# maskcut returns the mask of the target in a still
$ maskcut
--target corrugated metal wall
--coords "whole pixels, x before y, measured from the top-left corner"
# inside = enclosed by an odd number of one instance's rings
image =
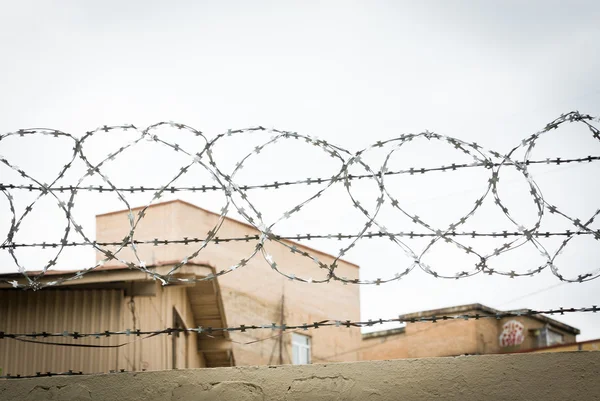
[[[157,284],[157,292],[155,296],[139,296],[132,298],[128,297],[123,300],[124,308],[122,327],[135,329],[146,330],[162,329],[173,326],[173,307],[177,308],[178,312],[186,327],[196,327],[185,287],[163,287]],[[173,336],[167,335],[160,335],[142,341],[138,341],[120,349],[119,360],[119,367],[128,370],[161,370],[173,368]],[[193,368],[204,367],[205,363],[197,350],[197,337],[195,333],[179,334],[177,349],[180,356],[177,363],[179,368]]]
[[[167,328],[173,325],[173,311],[175,307],[185,327],[196,327],[185,287],[163,287],[157,284],[157,290],[154,296],[125,297],[122,290],[105,289],[99,290],[45,289],[37,292],[16,290],[0,290],[0,331],[15,333],[79,331],[77,332],[98,332],[109,330],[139,329],[143,331]],[[72,338],[55,337],[47,340],[53,342],[104,345],[113,345],[130,342],[127,346],[113,348],[68,347],[27,343],[11,339],[0,340],[0,367],[3,373],[29,375],[39,372],[65,372],[69,370],[91,373],[105,373],[111,370],[125,369],[131,371],[173,369],[173,352],[177,351],[177,368],[195,368],[207,366],[202,355],[198,352],[197,337],[195,333],[179,334],[175,347],[173,335],[161,335],[147,339],[134,336],[116,336],[73,340]]]
[[[83,332],[92,332],[104,330],[120,330],[121,326],[123,291],[119,290],[49,290],[37,291],[1,290],[0,295],[0,331],[11,332],[61,332],[65,330]],[[100,348],[68,347],[27,343],[4,338],[0,343],[0,366],[4,373],[27,375],[48,371],[61,372],[72,370],[86,373],[105,372],[118,368],[118,355],[122,348]],[[87,339],[53,338],[52,342],[106,345],[116,345],[120,339],[114,336],[100,339],[91,338]]]

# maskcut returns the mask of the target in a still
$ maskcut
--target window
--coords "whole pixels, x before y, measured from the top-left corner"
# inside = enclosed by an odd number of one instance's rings
[[[305,364],[311,364],[311,348],[310,337],[296,333],[292,333],[292,362],[294,365]]]
[[[563,335],[555,331],[548,329],[547,332],[547,345],[549,346],[557,344],[562,344],[563,342]]]
[[[536,330],[534,334],[537,338],[537,347],[545,347],[564,343],[564,336],[559,332],[555,331],[551,329],[547,326]]]

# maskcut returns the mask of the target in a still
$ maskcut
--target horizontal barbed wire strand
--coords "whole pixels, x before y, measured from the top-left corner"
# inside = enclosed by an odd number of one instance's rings
[[[293,324],[279,324],[273,323],[258,325],[243,325],[217,328],[200,326],[196,328],[169,328],[154,330],[134,330],[128,329],[117,331],[110,330],[86,333],[71,331],[53,332],[12,333],[0,331],[0,339],[22,339],[52,338],[56,337],[77,339],[84,338],[94,338],[98,339],[113,336],[153,336],[165,334],[170,335],[174,333],[191,332],[210,335],[217,332],[245,332],[253,330],[276,330],[287,331],[317,329],[323,327],[343,327],[347,328],[354,327],[369,327],[386,323],[421,323],[426,322],[435,323],[439,321],[481,319],[492,318],[497,320],[508,317],[523,317],[541,315],[560,315],[580,313],[598,313],[600,309],[596,304],[590,307],[574,308],[564,308],[541,310],[529,309],[487,313],[444,315],[436,315],[420,317],[409,317],[410,315],[401,315],[396,318],[379,319],[363,321],[339,320],[326,319],[311,323]]]
[[[137,336],[145,335],[149,336],[165,334],[169,335],[179,332],[193,332],[213,338],[209,333],[220,331],[238,331],[243,332],[262,329],[280,330],[279,334],[246,342],[236,341],[228,339],[228,341],[238,344],[247,345],[269,340],[294,332],[301,330],[317,329],[321,327],[336,327],[340,328],[361,327],[370,327],[378,324],[391,323],[417,323],[459,320],[480,319],[489,318],[500,319],[507,317],[532,316],[546,314],[584,313],[588,312],[597,313],[600,309],[595,305],[590,308],[567,308],[551,309],[543,311],[530,310],[510,311],[492,314],[479,314],[447,315],[413,318],[380,319],[354,322],[339,320],[327,320],[311,324],[293,325],[278,325],[274,323],[270,325],[250,326],[241,326],[225,328],[204,328],[200,327],[192,329],[170,328],[152,331],[129,330],[121,331],[106,331],[95,333],[79,333],[73,332],[51,333],[8,333],[0,332],[0,340],[5,339],[41,338],[55,337],[86,338],[90,337],[103,338],[114,335]],[[38,372],[34,375],[12,375],[8,373],[0,378],[1,379],[11,379],[94,374],[70,370],[62,373],[44,372]],[[345,354],[345,352],[321,358],[315,357],[318,361],[329,361],[337,356]],[[348,352],[356,352],[373,347],[368,345],[359,347]],[[118,370],[112,370],[108,373],[124,373],[129,371],[123,369]],[[61,343],[60,346],[72,346],[76,344]],[[47,343],[35,341],[36,344],[56,345]],[[136,341],[121,344],[117,346],[126,346]],[[142,337],[141,340],[151,337]]]
[[[215,237],[211,239],[183,237],[182,239],[163,239],[157,238],[149,240],[134,240],[130,243],[137,245],[145,245],[162,246],[172,244],[182,244],[186,245],[195,243],[206,242],[211,242],[217,244],[231,242],[247,242],[260,240],[260,235],[249,235],[242,237],[227,237],[225,238]],[[13,243],[0,245],[0,249],[35,247],[46,248],[88,246],[119,246],[123,242],[104,242],[100,241],[86,242],[70,242],[66,241],[62,243],[43,242],[39,243]],[[337,233],[335,234],[319,234],[287,235],[273,235],[278,240],[301,241],[303,240],[332,239],[338,240],[356,238],[360,236],[356,234],[349,234]],[[479,237],[505,238],[518,236],[522,238],[526,234],[519,232],[511,232],[507,231],[486,233],[484,232],[473,231],[471,232],[449,232],[444,234],[444,237],[463,236],[474,238]],[[590,235],[600,240],[600,230],[592,231],[572,231],[568,230],[559,232],[541,231],[531,232],[530,236],[546,238],[560,236],[582,236]],[[403,232],[393,233],[378,231],[380,232],[367,232],[360,237],[365,238],[387,237],[390,235],[397,237],[407,237],[411,239],[431,237],[437,237],[436,233],[410,232]]]
[[[116,188],[100,186],[63,186],[49,187],[29,185],[20,185],[0,183],[0,190],[9,189],[13,189],[31,191],[51,191],[61,193],[71,191],[110,192],[148,192],[165,190],[170,193],[181,192],[196,192],[219,191],[220,187],[212,185],[193,186],[183,187],[170,186],[166,188],[162,187],[146,187],[142,186],[138,187],[132,186],[128,188]],[[489,167],[511,166],[511,163],[494,163],[490,164],[478,163],[470,164],[453,164],[446,166],[442,166],[429,168],[415,167],[394,171],[388,171],[382,174],[386,176],[401,175],[417,175],[432,172],[437,172],[454,171],[467,168],[482,167],[491,168]],[[264,184],[245,184],[239,185],[240,190],[269,189],[277,189],[287,186],[320,184],[330,182],[331,178],[319,177],[321,178],[310,178],[303,180],[275,182]],[[558,165],[574,163],[589,163],[595,161],[600,161],[600,156],[589,156],[582,158],[549,158],[542,160],[527,160],[524,164],[529,165],[543,164],[547,165],[554,164]],[[357,180],[373,178],[373,176],[368,174],[360,175],[356,175],[348,174],[347,180]]]

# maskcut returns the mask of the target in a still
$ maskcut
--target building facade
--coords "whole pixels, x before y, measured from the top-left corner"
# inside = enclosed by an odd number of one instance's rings
[[[448,356],[510,353],[547,347],[551,345],[575,343],[580,330],[542,315],[494,318],[501,311],[479,304],[466,305],[434,310],[418,312],[400,316],[405,321],[415,320],[415,323],[407,323],[405,327],[363,334],[363,340],[360,350],[360,359],[365,360],[375,360]],[[417,322],[421,317],[465,315],[479,315],[486,318],[481,318],[438,320],[434,323],[430,322]]]
[[[0,366],[6,373],[26,375],[47,372],[64,372],[70,370],[87,373],[106,372],[123,369],[130,371],[221,366],[231,366],[234,362],[231,350],[202,349],[207,345],[193,332],[153,336],[136,334],[137,329],[143,332],[171,327],[226,326],[219,295],[218,283],[207,281],[194,286],[174,285],[163,286],[142,272],[121,267],[101,267],[68,284],[33,292],[5,288],[0,290],[0,331],[11,333],[60,333],[64,332],[95,333],[130,330],[130,335],[114,335],[75,339],[67,337],[30,338],[25,341],[6,338],[0,341]],[[214,271],[211,266],[190,264],[180,273],[202,279]],[[72,272],[49,271],[45,280],[54,280],[72,276]],[[171,267],[166,265],[148,267],[164,275]],[[212,337],[227,339],[227,333],[215,332]],[[194,302],[201,297],[207,301],[200,307]]]

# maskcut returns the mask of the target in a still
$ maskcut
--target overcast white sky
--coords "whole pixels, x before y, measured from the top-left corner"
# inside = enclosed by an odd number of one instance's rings
[[[506,152],[564,112],[575,110],[600,116],[600,3],[595,1],[461,2],[456,1],[400,2],[183,2],[1,1],[0,20],[0,132],[32,127],[52,127],[78,136],[100,125],[130,123],[141,126],[169,119],[196,127],[211,137],[228,129],[260,125],[313,135],[353,151],[402,134],[430,130]],[[500,308],[550,308],[597,305],[600,281],[563,285],[548,271],[532,278],[512,279],[488,275],[459,280],[437,280],[416,269],[405,280],[376,287],[361,287],[362,318],[392,317],[402,313],[474,302]],[[411,211],[441,226],[460,218],[486,187],[487,174],[471,172],[389,180],[389,186]],[[539,167],[531,170],[546,199],[583,220],[598,208],[600,162],[588,165]],[[333,175],[339,166],[313,149],[285,144],[249,164],[239,182],[252,183]],[[352,232],[365,223],[341,192],[335,193],[282,228],[283,234]],[[140,148],[112,166],[108,176],[125,185],[159,185],[181,166],[170,151]],[[17,141],[0,144],[0,153],[37,176],[48,176],[65,163],[69,148],[53,140]],[[398,249],[366,239],[346,257],[361,266],[361,278],[387,277],[405,268]],[[600,155],[600,144],[581,128],[569,127],[542,139],[532,158]],[[393,166],[432,166],[465,159],[450,147],[419,143],[394,157]],[[600,258],[599,242],[577,238],[559,261],[562,271],[571,276],[596,269]],[[534,209],[522,177],[508,170],[499,187],[511,208],[527,221]],[[64,224],[52,235],[51,203],[41,204],[17,240],[59,240]],[[262,210],[282,212],[311,192],[301,189],[273,193],[259,192],[253,200]],[[78,215],[92,234],[94,214],[124,208],[114,198],[109,201],[97,195],[78,199]],[[446,272],[460,271],[473,261],[443,246],[431,253],[431,264]],[[515,230],[490,204],[468,227],[483,231]],[[600,318],[596,315],[561,316],[560,320],[582,329],[582,340],[600,337]],[[533,254],[515,252],[497,261],[497,268],[522,271],[537,267]],[[218,155],[222,163],[233,165],[253,142],[231,140]],[[99,159],[128,136],[113,136],[85,150]],[[188,195],[188,201],[218,211],[221,198]],[[403,221],[390,214],[384,224],[390,229],[404,231]],[[339,250],[339,243],[316,242],[307,244],[331,253]],[[1,199],[0,229],[6,230],[8,222],[6,198]],[[545,227],[560,230],[573,229],[565,220],[552,220]],[[91,265],[93,254],[83,261],[67,254],[62,263]],[[377,194],[365,186],[357,194],[372,203]],[[201,173],[180,184],[204,184]],[[0,182],[17,179],[3,167]],[[14,270],[4,252],[2,271]],[[146,197],[131,197],[134,206],[150,200]],[[379,168],[383,158],[373,155],[374,167]],[[23,255],[35,269],[35,255]]]

